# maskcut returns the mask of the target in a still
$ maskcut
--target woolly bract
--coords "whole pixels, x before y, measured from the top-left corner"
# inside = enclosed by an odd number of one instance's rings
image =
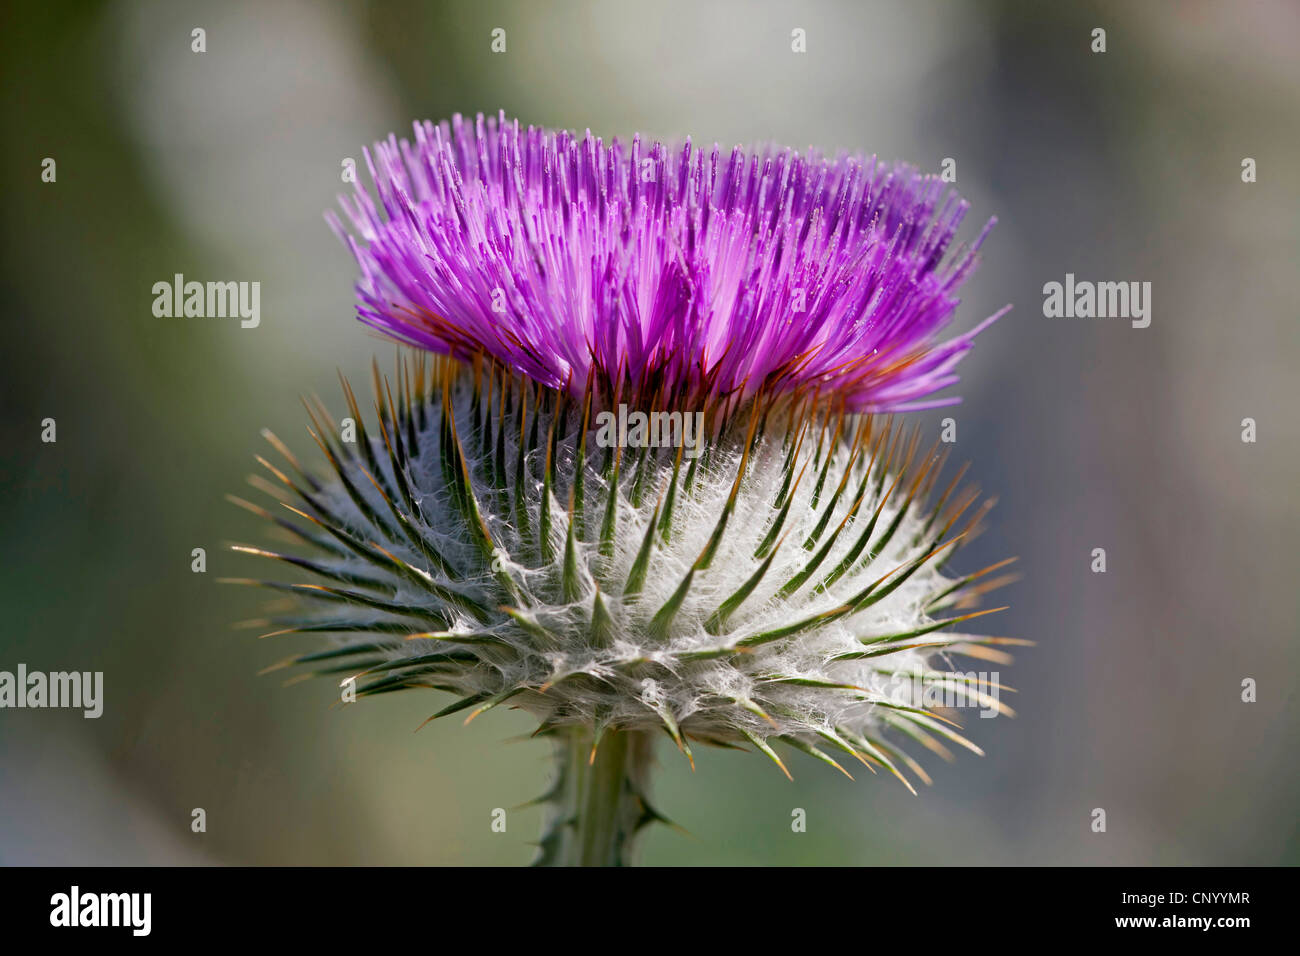
[[[305,546],[285,552],[240,547],[311,572],[313,583],[251,582],[298,594],[311,609],[275,620],[274,632],[331,634],[327,646],[285,661],[353,682],[358,698],[410,688],[432,688],[456,695],[435,717],[507,704],[534,713],[544,734],[575,726],[593,732],[662,730],[689,757],[692,742],[757,748],[785,769],[779,750],[784,745],[835,764],[847,754],[875,769],[927,778],[901,745],[911,740],[944,754],[944,740],[975,749],[916,689],[960,685],[954,654],[1005,662],[1001,639],[956,632],[974,613],[955,614],[989,586],[987,572],[951,577],[944,564],[979,521],[978,493],[941,478],[942,458],[884,419],[849,415],[803,394],[707,408],[703,454],[679,447],[600,447],[595,442],[598,395],[574,401],[485,362],[469,369],[441,360],[429,375],[423,359],[399,367],[396,384],[377,382],[380,414],[376,431],[367,430],[350,388],[346,397],[358,430],[355,443],[341,440],[323,407],[313,414],[314,432],[333,471],[317,478],[271,435],[286,463],[265,463],[287,498],[269,511],[243,501]]]

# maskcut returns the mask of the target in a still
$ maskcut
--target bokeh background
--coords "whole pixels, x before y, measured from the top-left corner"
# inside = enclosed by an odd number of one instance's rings
[[[532,724],[499,710],[463,729],[454,721],[411,732],[438,702],[410,693],[334,710],[328,683],[290,686],[255,672],[293,650],[229,626],[256,614],[263,596],[214,582],[262,570],[221,545],[260,538],[259,522],[222,500],[243,488],[264,425],[308,449],[300,395],[315,390],[338,408],[337,369],[363,379],[373,354],[390,364],[394,351],[352,319],[353,262],[320,217],[342,189],[341,162],[411,120],[502,109],[531,123],[599,132],[864,150],[936,170],[948,156],[973,207],[968,236],[991,214],[1000,219],[957,317],[958,329],[1014,302],[963,365],[957,452],[999,502],[990,531],[963,554],[968,570],[1017,553],[1025,579],[1008,589],[1000,633],[1038,640],[1006,675],[1020,718],[973,722],[987,757],[928,764],[937,782],[917,798],[883,778],[848,781],[798,758],[792,785],[762,760],[710,750],[693,773],[665,750],[657,803],[691,833],[651,832],[643,856],[652,864],[1277,864],[1297,861],[1297,543],[1300,539],[1297,276],[1300,247],[1300,8],[1291,2],[1106,4],[690,2],[127,2],[5,4],[0,41],[3,213],[0,217],[0,396],[0,668],[103,670],[106,712],[97,722],[68,711],[0,711],[0,863],[515,864],[530,859],[540,811],[511,811],[506,834],[492,833],[489,814],[542,792],[549,753],[544,743],[509,742]],[[174,275],[262,282],[262,324],[153,317],[151,285]],[[1082,279],[1151,281],[1153,324],[1043,318],[1042,285],[1072,272]],[[190,572],[191,548],[207,548],[208,574]],[[1108,573],[1089,572],[1092,548],[1107,549]],[[791,808],[807,810],[808,833],[791,833]],[[39,442],[44,417],[57,419],[57,444]],[[1258,703],[1240,702],[1244,677],[1258,680]],[[1258,443],[1241,442],[1242,418],[1257,419]],[[1090,52],[1090,31],[1107,29],[1107,53]],[[1241,182],[1242,158],[1258,161],[1258,183]],[[57,183],[40,182],[42,158],[57,160]],[[207,810],[207,833],[190,832],[192,808]],[[190,52],[192,28],[206,29],[207,53]],[[1090,831],[1094,807],[1107,809],[1108,832]],[[791,29],[806,30],[807,53],[791,52]],[[490,52],[495,27],[507,30],[507,52]]]

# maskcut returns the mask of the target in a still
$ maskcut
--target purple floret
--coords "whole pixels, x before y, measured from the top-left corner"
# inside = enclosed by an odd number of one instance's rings
[[[551,388],[581,392],[591,379],[609,394],[656,394],[667,404],[815,388],[859,412],[884,412],[933,407],[957,400],[928,397],[959,380],[952,370],[993,316],[967,333],[936,343],[957,305],[956,290],[976,265],[976,251],[994,223],[991,219],[970,248],[952,244],[968,206],[938,179],[906,166],[846,155],[830,159],[779,148],[721,151],[632,140],[630,144],[534,128],[481,116],[415,124],[415,143],[391,137],[365,153],[379,203],[361,187],[340,201],[353,229],[328,216],[361,265],[357,312],[362,321],[400,342],[464,360],[483,353]]]

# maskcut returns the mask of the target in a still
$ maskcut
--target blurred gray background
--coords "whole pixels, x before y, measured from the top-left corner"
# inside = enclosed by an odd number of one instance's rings
[[[550,752],[541,742],[504,742],[532,728],[525,717],[497,710],[464,729],[450,721],[411,733],[439,700],[408,692],[340,711],[326,682],[287,687],[255,672],[295,649],[229,626],[258,612],[261,595],[217,586],[214,578],[262,570],[221,545],[261,539],[259,523],[221,500],[243,489],[265,425],[309,452],[300,395],[315,390],[339,408],[336,369],[363,380],[372,354],[391,364],[393,350],[352,319],[353,262],[320,218],[341,190],[341,161],[412,120],[502,109],[530,124],[732,143],[762,140],[873,152],[933,170],[954,157],[958,189],[974,203],[966,237],[991,214],[1000,218],[954,328],[1015,303],[964,363],[958,410],[919,417],[931,433],[951,414],[973,478],[1001,499],[988,532],[961,556],[966,571],[1017,553],[1025,579],[1007,590],[998,633],[1038,640],[1006,674],[1020,717],[972,723],[988,757],[926,762],[936,784],[915,797],[882,777],[850,782],[799,758],[792,785],[760,759],[708,750],[694,773],[665,750],[657,803],[692,834],[653,831],[643,857],[653,864],[1277,864],[1297,861],[1296,703],[1300,440],[1296,413],[1300,7],[1290,2],[1097,4],[740,2],[132,3],[6,5],[0,37],[4,124],[0,388],[1,668],[104,670],[106,713],[97,722],[68,711],[0,711],[0,863],[14,864],[198,863],[321,864],[524,863],[540,811],[512,811],[505,835],[490,831],[490,813],[541,793]],[[151,286],[174,275],[262,282],[262,324],[154,318]],[[1044,319],[1042,285],[1069,272],[1082,279],[1151,281],[1154,321]],[[190,573],[190,550],[208,549],[208,574]],[[44,417],[57,418],[58,444],[39,442]],[[1108,574],[1089,572],[1094,547],[1107,549]],[[808,833],[790,832],[791,808],[807,810]],[[1107,809],[1108,833],[1090,832],[1092,808]],[[1244,677],[1258,680],[1258,703],[1240,702]],[[1090,52],[1092,28],[1107,29],[1107,53]],[[1241,442],[1242,418],[1257,419],[1258,443]],[[207,810],[207,833],[189,831],[193,807]],[[1241,182],[1242,158],[1258,161],[1258,183]],[[57,183],[40,182],[42,158],[57,160]],[[207,53],[190,52],[193,28],[206,30]],[[507,52],[490,52],[495,27],[507,30]],[[793,28],[806,30],[807,53],[791,52]]]

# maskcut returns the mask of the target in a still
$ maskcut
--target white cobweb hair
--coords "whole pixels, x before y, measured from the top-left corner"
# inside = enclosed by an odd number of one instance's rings
[[[946,756],[949,742],[979,752],[958,730],[950,709],[954,700],[1009,713],[994,687],[979,686],[953,664],[957,655],[1008,664],[1002,645],[1024,642],[961,632],[978,597],[1007,579],[988,576],[1008,561],[956,578],[945,573],[946,562],[977,528],[989,505],[955,479],[940,481],[944,458],[887,419],[851,415],[796,397],[708,410],[707,438],[699,448],[598,445],[593,398],[581,403],[500,370],[421,359],[399,365],[395,384],[376,377],[378,429],[368,432],[351,388],[344,384],[357,441],[344,441],[322,406],[313,411],[314,433],[331,469],[315,476],[273,435],[266,435],[288,466],[266,463],[284,504],[273,512],[236,498],[314,554],[236,545],[236,550],[287,562],[313,575],[313,583],[240,580],[301,595],[303,610],[273,619],[273,633],[320,633],[327,645],[283,662],[352,682],[358,698],[410,688],[434,688],[457,696],[434,717],[508,704],[536,715],[541,733],[563,728],[665,732],[689,758],[692,742],[756,748],[785,770],[778,743],[844,769],[831,753],[892,773],[911,788],[908,776],[930,779],[904,747],[914,743]]]

